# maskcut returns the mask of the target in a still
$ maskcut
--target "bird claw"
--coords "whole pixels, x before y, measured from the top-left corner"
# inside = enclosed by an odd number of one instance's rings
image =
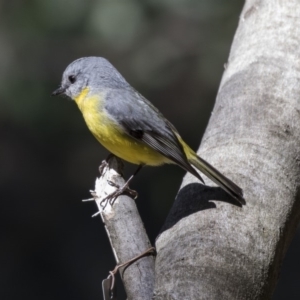
[[[138,196],[138,192],[129,188],[129,183],[125,183],[123,187],[121,189],[120,186],[113,182],[109,180],[107,180],[108,184],[112,186],[117,188],[120,192],[120,194],[118,196],[122,194],[128,194],[135,200],[136,200]]]
[[[135,190],[133,190],[129,188],[126,188],[128,189],[124,192],[126,192],[134,199],[132,200],[136,200],[138,197],[138,192]]]
[[[134,200],[138,197],[138,195],[137,191],[133,190],[128,187],[129,183],[128,182],[126,183],[121,187],[115,183],[109,180],[107,180],[108,184],[112,186],[117,188],[117,190],[107,196],[103,199],[101,200],[100,204],[104,210],[108,203],[112,206],[117,198],[121,195],[125,194],[129,194]]]

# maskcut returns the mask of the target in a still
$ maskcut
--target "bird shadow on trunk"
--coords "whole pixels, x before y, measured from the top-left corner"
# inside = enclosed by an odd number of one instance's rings
[[[204,185],[197,183],[191,183],[182,188],[179,192],[176,197],[173,205],[159,234],[175,225],[179,221],[183,218],[188,216],[192,214],[203,210],[216,208],[218,206],[212,201],[220,201],[225,202],[239,207],[243,207],[239,202],[229,195],[222,189],[219,187],[212,187]]]

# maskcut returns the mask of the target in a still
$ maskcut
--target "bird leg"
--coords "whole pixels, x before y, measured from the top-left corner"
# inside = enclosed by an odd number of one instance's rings
[[[138,197],[138,193],[136,191],[129,188],[129,184],[134,177],[140,170],[143,166],[144,165],[139,165],[135,172],[132,174],[122,187],[119,186],[113,182],[108,180],[108,183],[112,186],[113,186],[117,188],[117,190],[107,196],[103,199],[101,200],[100,205],[104,208],[106,207],[107,203],[108,203],[112,206],[117,198],[118,197],[123,194],[126,193],[128,193],[134,200]]]

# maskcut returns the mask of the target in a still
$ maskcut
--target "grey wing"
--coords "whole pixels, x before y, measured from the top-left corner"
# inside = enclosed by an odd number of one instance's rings
[[[126,133],[135,139],[143,142],[183,168],[187,171],[191,173],[203,182],[200,176],[188,161],[182,146],[174,132],[177,132],[174,126],[161,114],[157,108],[152,105],[149,101],[133,89],[114,89],[108,93],[105,107],[109,114],[113,116],[123,128]]]

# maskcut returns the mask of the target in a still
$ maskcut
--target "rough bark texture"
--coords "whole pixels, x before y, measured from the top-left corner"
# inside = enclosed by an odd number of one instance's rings
[[[265,299],[270,299],[277,281],[280,265],[286,250],[294,234],[299,220],[300,150],[300,2],[296,0],[286,1],[254,0],[246,1],[232,46],[228,63],[222,79],[214,110],[198,153],[243,188],[247,205],[242,208],[221,202],[200,207],[197,212],[190,214],[162,233],[156,241],[157,246],[155,299]],[[176,198],[175,207],[187,207],[196,196],[194,184],[186,186],[196,180],[187,174],[183,182],[185,188],[184,197],[181,190]],[[175,212],[169,214],[174,216]]]
[[[117,264],[124,263],[133,258],[139,255],[151,247],[151,245],[146,233],[134,200],[127,196],[119,196],[112,206],[108,203],[104,210],[103,210],[100,204],[101,200],[111,193],[115,191],[117,187],[112,187],[108,182],[108,180],[113,182],[119,186],[123,186],[125,182],[122,176],[121,176],[123,165],[119,159],[112,157],[108,162],[108,166],[104,168],[101,177],[96,182],[95,192],[99,198],[96,201],[110,241]],[[136,262],[127,267],[121,268],[120,272],[126,292],[128,300],[150,300],[153,292],[154,282],[154,256],[147,256],[140,259]]]

